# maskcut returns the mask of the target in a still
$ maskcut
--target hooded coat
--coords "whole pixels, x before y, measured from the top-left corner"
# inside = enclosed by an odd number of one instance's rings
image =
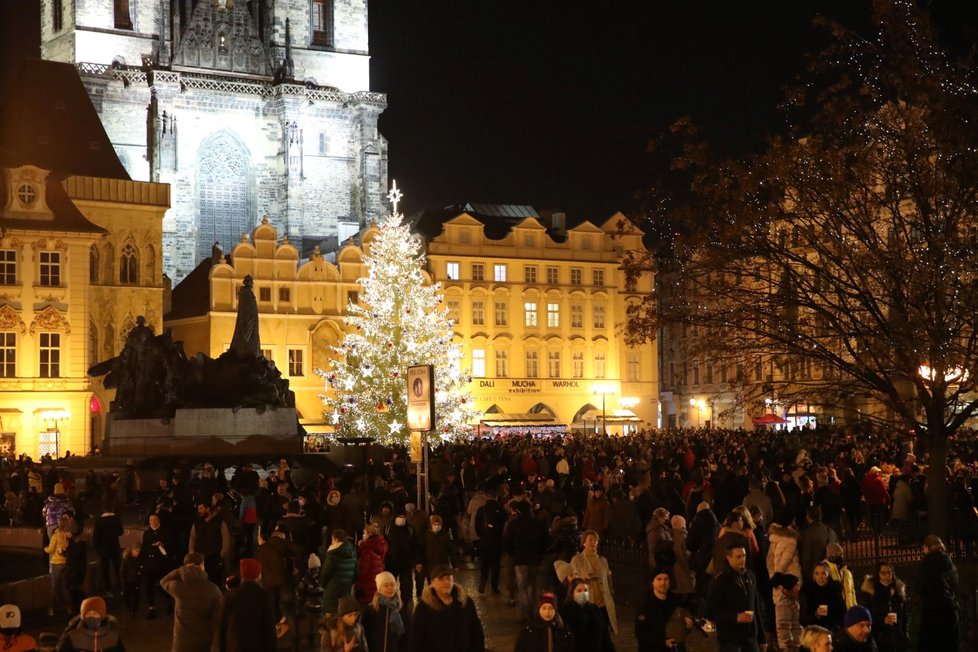
[[[91,628],[84,624],[81,616],[75,616],[69,622],[58,644],[57,652],[124,652],[125,648],[122,640],[120,627],[113,616],[104,616],[97,628]]]
[[[800,536],[797,531],[792,528],[775,523],[771,525],[768,535],[769,545],[766,561],[768,576],[772,577],[777,572],[794,575],[798,580],[803,580],[800,560],[799,547]]]
[[[869,609],[873,618],[871,634],[877,645],[879,652],[905,652],[910,646],[908,623],[909,612],[905,584],[896,578],[889,586],[882,585],[873,575],[866,575],[861,586],[860,603]],[[897,620],[895,624],[885,624],[886,616],[890,613],[896,613]]]
[[[952,649],[957,644],[959,626],[956,593],[958,582],[958,573],[952,561],[944,551],[935,550],[925,554],[921,561],[915,591],[919,600],[920,630],[919,649],[934,650]]]
[[[323,610],[327,613],[336,613],[339,598],[349,594],[356,578],[358,570],[357,557],[352,543],[348,540],[341,543],[334,543],[328,549],[321,570],[320,578],[323,589]]]
[[[485,652],[485,640],[483,627],[473,602],[465,593],[461,586],[457,584],[452,589],[452,603],[446,605],[437,594],[433,586],[428,586],[423,592],[414,613],[414,618],[409,634],[409,652]]]
[[[175,603],[172,652],[210,652],[214,640],[215,626],[220,620],[223,602],[223,597],[219,588],[209,580],[205,572],[196,566],[185,565],[170,572],[159,582],[163,589],[175,599]]]
[[[255,581],[245,581],[237,588],[228,592],[221,615],[219,631],[219,652],[276,652],[276,618],[271,594]]]
[[[383,535],[375,534],[361,540],[358,547],[359,561],[359,568],[355,586],[355,593],[360,604],[365,605],[372,600],[376,591],[375,577],[385,570],[385,559],[389,546]]]

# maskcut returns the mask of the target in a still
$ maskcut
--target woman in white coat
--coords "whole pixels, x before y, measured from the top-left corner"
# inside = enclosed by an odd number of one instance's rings
[[[611,582],[611,572],[606,558],[597,554],[597,548],[599,541],[599,534],[592,530],[584,531],[582,539],[584,550],[572,557],[570,564],[577,576],[587,581],[590,595],[589,601],[600,609],[606,617],[612,632],[618,634],[618,627],[615,606]]]
[[[800,580],[802,579],[799,550],[800,535],[793,527],[776,522],[771,525],[768,533],[769,547],[766,559],[766,564],[769,577],[773,577],[775,573],[791,574]]]

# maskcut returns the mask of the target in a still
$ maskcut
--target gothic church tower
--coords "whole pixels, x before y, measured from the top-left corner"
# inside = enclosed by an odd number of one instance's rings
[[[164,219],[164,269],[176,283],[210,254],[215,241],[227,252],[267,214],[289,241],[306,252],[324,240],[340,239],[384,214],[383,194],[387,184],[387,142],[378,130],[378,118],[386,106],[386,96],[369,91],[367,0],[41,0],[42,57],[75,64],[119,157],[133,179],[171,183],[172,206]]]

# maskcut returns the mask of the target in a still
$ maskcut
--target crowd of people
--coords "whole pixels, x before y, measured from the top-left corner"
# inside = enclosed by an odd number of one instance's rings
[[[927,458],[915,451],[912,438],[853,432],[684,430],[615,437],[572,435],[552,438],[512,437],[443,444],[431,452],[429,504],[418,505],[413,465],[399,451],[381,451],[358,467],[347,466],[337,473],[301,473],[283,459],[275,469],[240,463],[232,468],[174,466],[153,489],[140,485],[135,469],[100,475],[92,470],[81,484],[62,468],[17,459],[3,465],[4,517],[8,524],[44,525],[52,586],[51,614],[73,616],[59,643],[59,650],[123,650],[122,633],[106,607],[119,593],[130,618],[156,618],[158,608],[174,613],[173,650],[298,650],[397,652],[478,652],[486,647],[477,603],[486,592],[503,595],[520,624],[515,650],[610,651],[623,636],[634,635],[640,652],[668,650],[877,650],[884,652],[910,650],[910,617],[919,618],[918,646],[923,652],[958,649],[957,570],[941,539],[926,533]],[[867,529],[877,533],[892,527],[906,546],[923,546],[918,578],[907,586],[887,561],[860,578],[847,565],[844,546]],[[951,508],[955,525],[950,541],[960,554],[975,554],[976,515],[971,461],[978,458],[972,437],[951,440]],[[612,566],[600,551],[610,541],[644,544],[652,581],[644,595],[625,596],[636,608],[633,623],[621,622]],[[122,549],[123,514],[136,499],[148,514],[140,542]],[[455,579],[466,562],[478,566],[478,595],[469,595]],[[21,636],[2,616],[17,607],[0,607],[0,642]],[[89,545],[99,560],[100,581],[86,580]]]

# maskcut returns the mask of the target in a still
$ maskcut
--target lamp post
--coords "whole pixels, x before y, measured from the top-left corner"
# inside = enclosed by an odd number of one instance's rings
[[[607,436],[606,421],[606,396],[614,393],[615,389],[611,384],[605,383],[597,383],[592,386],[592,393],[601,395],[602,401],[602,434]]]

